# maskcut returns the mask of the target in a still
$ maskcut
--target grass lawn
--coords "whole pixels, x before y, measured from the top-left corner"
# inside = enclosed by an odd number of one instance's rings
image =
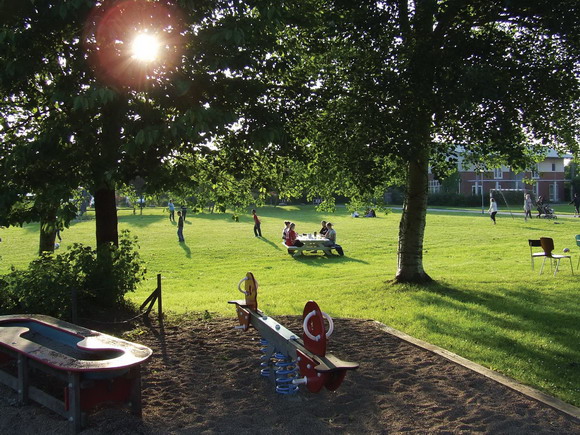
[[[186,244],[177,243],[176,227],[160,208],[146,208],[142,217],[127,210],[119,210],[120,229],[127,228],[139,237],[141,255],[148,267],[147,281],[130,298],[140,304],[156,286],[156,273],[162,273],[164,308],[175,313],[206,310],[221,316],[235,317],[234,308],[226,301],[242,297],[237,290],[238,281],[250,270],[260,283],[259,307],[269,315],[300,315],[307,299],[316,300],[324,311],[335,317],[374,319],[543,390],[580,407],[580,272],[572,277],[569,263],[562,262],[560,271],[555,278],[548,269],[539,277],[540,260],[536,260],[536,269],[532,272],[527,239],[545,236],[554,238],[557,253],[570,247],[575,269],[580,251],[573,240],[576,233],[580,234],[580,219],[562,216],[556,221],[536,219],[525,222],[522,216],[498,215],[498,224],[493,227],[487,214],[452,212],[432,212],[428,213],[423,266],[438,283],[429,287],[393,286],[387,283],[395,274],[399,211],[372,219],[353,219],[343,207],[331,215],[318,213],[310,206],[260,207],[263,238],[254,238],[250,213],[233,222],[229,214],[187,215],[184,233]],[[333,222],[346,256],[329,258],[318,255],[291,258],[281,244],[283,220],[295,221],[298,233],[318,231],[323,218]],[[34,258],[38,243],[38,224],[0,230],[0,273],[7,273],[12,265],[22,269]],[[62,249],[76,241],[94,245],[94,219],[74,223],[63,233]],[[565,206],[562,211],[572,211],[571,206]]]

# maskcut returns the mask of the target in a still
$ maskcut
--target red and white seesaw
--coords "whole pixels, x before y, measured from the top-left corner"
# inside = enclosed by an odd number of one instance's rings
[[[324,385],[328,390],[333,391],[339,387],[344,379],[347,371],[357,369],[359,365],[355,363],[343,361],[331,354],[326,353],[327,341],[334,329],[332,318],[321,311],[316,302],[310,301],[306,304],[303,313],[303,334],[302,339],[276,321],[258,310],[257,297],[258,284],[252,273],[248,272],[246,276],[238,283],[238,290],[246,295],[244,300],[228,301],[236,306],[240,326],[235,327],[247,331],[251,325],[261,334],[262,353],[261,374],[274,380],[276,384],[276,391],[282,394],[292,394],[297,392],[299,384],[305,385],[310,392],[319,392]],[[329,325],[328,331],[325,330],[325,317]],[[240,287],[244,282],[244,290]]]

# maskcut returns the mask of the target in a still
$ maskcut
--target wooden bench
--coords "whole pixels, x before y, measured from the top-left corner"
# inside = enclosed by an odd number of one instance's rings
[[[36,315],[10,315],[0,317],[0,361],[4,362],[0,368],[0,381],[18,392],[19,402],[23,404],[31,399],[68,419],[72,433],[80,432],[87,411],[104,402],[112,402],[129,404],[133,414],[141,416],[141,384],[140,365],[150,358],[152,352],[149,348],[75,325],[48,316]],[[64,399],[60,400],[53,392],[54,384],[49,391],[42,390],[40,385],[33,385],[30,368],[46,374],[42,378],[51,379],[51,383],[60,384],[64,389]],[[10,361],[16,362],[17,369],[10,372]]]

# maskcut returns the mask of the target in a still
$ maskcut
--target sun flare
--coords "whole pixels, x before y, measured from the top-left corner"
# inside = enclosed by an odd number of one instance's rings
[[[160,44],[159,40],[155,36],[145,33],[139,33],[133,40],[131,46],[132,58],[142,62],[150,62],[154,61],[158,58],[160,49]]]

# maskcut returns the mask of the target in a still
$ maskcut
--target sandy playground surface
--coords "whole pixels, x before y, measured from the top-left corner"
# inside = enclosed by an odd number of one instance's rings
[[[147,345],[154,350],[153,357],[143,370],[143,421],[120,409],[104,408],[91,413],[84,434],[315,434],[469,433],[518,434],[580,434],[580,421],[523,395],[437,355],[412,345],[383,331],[372,321],[335,319],[335,332],[330,340],[329,351],[344,360],[359,362],[360,369],[349,372],[342,386],[335,392],[323,391],[315,395],[304,390],[292,397],[276,395],[273,385],[265,378],[259,376],[259,338],[254,329],[246,333],[232,329],[238,322],[234,319],[205,319],[193,316],[165,326],[163,335],[158,326],[137,325],[128,339]],[[67,423],[59,416],[37,405],[18,406],[15,393],[0,385],[0,434],[61,434],[67,432]],[[281,317],[276,319],[296,333],[302,333],[298,317]],[[83,325],[106,333],[111,331],[95,325]]]

